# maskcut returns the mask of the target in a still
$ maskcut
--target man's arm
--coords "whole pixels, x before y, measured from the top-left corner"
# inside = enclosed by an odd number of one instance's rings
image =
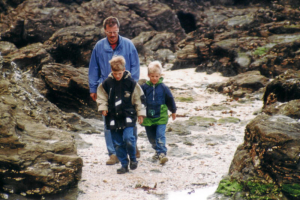
[[[88,74],[89,80],[89,85],[91,96],[95,102],[96,98],[97,88],[99,84],[99,79],[101,74],[100,69],[99,63],[98,63],[97,59],[97,55],[96,46],[93,50],[90,61],[89,66],[89,76]]]
[[[132,43],[133,48],[131,53],[130,56],[130,72],[133,79],[137,82],[139,80],[140,72],[140,65],[138,53],[134,45]]]
[[[172,112],[172,113],[176,113],[177,108],[176,105],[174,98],[170,90],[167,86],[163,84],[163,85],[165,92],[166,97],[165,95],[166,104],[168,108],[168,110]]]

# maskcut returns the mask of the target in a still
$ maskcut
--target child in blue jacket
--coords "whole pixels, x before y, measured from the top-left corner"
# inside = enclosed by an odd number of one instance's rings
[[[158,61],[154,61],[149,64],[148,69],[148,76],[150,80],[141,86],[143,90],[146,97],[146,105],[147,109],[146,118],[144,118],[142,125],[145,126],[146,131],[148,139],[151,144],[153,149],[155,150],[155,155],[151,158],[154,160],[159,160],[160,164],[164,164],[169,160],[166,156],[167,152],[166,143],[166,139],[165,135],[166,125],[168,122],[168,109],[172,114],[172,119],[175,120],[176,118],[176,105],[172,94],[169,88],[163,83],[162,70],[162,64]]]

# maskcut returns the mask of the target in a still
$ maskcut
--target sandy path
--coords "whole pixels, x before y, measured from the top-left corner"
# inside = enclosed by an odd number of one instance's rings
[[[107,166],[105,163],[108,157],[104,139],[104,134],[80,134],[83,140],[93,145],[91,147],[83,149],[78,149],[78,155],[83,158],[84,164],[82,175],[82,179],[79,183],[79,189],[83,192],[79,195],[78,200],[92,200],[107,199],[122,200],[139,199],[143,200],[162,199],[170,199],[169,192],[173,191],[192,190],[209,186],[217,185],[223,175],[227,174],[232,159],[237,146],[243,142],[244,130],[246,124],[255,117],[252,113],[262,107],[262,101],[253,101],[241,104],[235,101],[228,101],[228,97],[214,92],[208,92],[205,86],[209,83],[220,81],[225,81],[226,79],[218,74],[206,75],[206,73],[195,73],[193,69],[183,69],[185,70],[169,71],[164,72],[165,76],[164,82],[169,86],[176,88],[172,91],[174,96],[191,96],[196,100],[192,103],[176,102],[178,109],[177,115],[184,115],[188,117],[178,117],[173,123],[178,123],[183,120],[187,120],[189,116],[196,116],[213,117],[217,119],[227,116],[231,116],[239,118],[241,122],[237,124],[232,124],[214,125],[206,131],[192,131],[191,137],[210,137],[214,138],[218,136],[231,139],[222,140],[215,141],[206,139],[201,142],[194,144],[194,146],[189,146],[180,142],[175,144],[178,148],[185,149],[189,154],[185,156],[169,156],[169,161],[166,165],[162,166],[157,163],[152,163],[150,159],[154,151],[152,150],[147,138],[143,135],[144,127],[138,126],[139,133],[142,132],[138,140],[138,145],[141,151],[141,157],[139,160],[139,165],[137,169],[126,174],[121,175],[115,174],[120,165]],[[203,108],[214,105],[226,105],[234,112],[225,114],[220,111],[211,111]],[[146,78],[146,67],[141,67],[141,78]],[[100,126],[104,123],[95,120],[89,120]],[[167,137],[167,144],[168,150],[172,150]],[[142,190],[141,186],[149,187],[149,190]],[[152,188],[156,185],[156,189]]]

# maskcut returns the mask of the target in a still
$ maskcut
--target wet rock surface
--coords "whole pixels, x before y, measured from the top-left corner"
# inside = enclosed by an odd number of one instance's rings
[[[300,153],[298,137],[300,132],[299,113],[299,99],[297,90],[299,82],[299,76],[298,72],[289,70],[276,78],[266,86],[266,90],[264,94],[264,106],[261,114],[254,118],[251,122],[247,124],[245,131],[244,142],[237,149],[230,167],[228,177],[222,180],[219,186],[218,191],[229,196],[234,195],[247,196],[251,198],[260,199],[266,198],[275,199],[298,199],[300,196],[297,188],[299,187],[299,151]],[[232,188],[234,184],[238,184],[234,188]]]
[[[83,162],[81,158],[77,155],[77,151],[74,136],[70,131],[82,131],[87,132],[93,130],[90,124],[85,123],[81,116],[75,113],[65,113],[52,104],[33,87],[34,81],[30,74],[21,74],[17,68],[10,71],[1,72],[0,83],[0,93],[1,97],[0,104],[1,115],[0,122],[0,172],[1,198],[8,199],[27,199],[35,196],[51,198],[55,199],[59,196],[49,197],[55,194],[59,195],[62,191],[76,187],[77,182],[80,181]],[[16,65],[11,66],[16,67]]]

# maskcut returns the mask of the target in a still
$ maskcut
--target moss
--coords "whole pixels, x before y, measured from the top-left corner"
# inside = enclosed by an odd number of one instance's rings
[[[242,191],[243,187],[243,186],[236,181],[224,180],[224,179],[220,181],[218,188],[217,187],[216,193],[220,193],[225,195],[227,196],[231,196],[235,194],[237,192],[238,192]]]
[[[291,24],[293,25],[287,25],[283,26],[283,28],[290,29],[299,29],[300,27],[299,25]]]
[[[231,110],[229,109],[231,108],[221,105],[213,105],[209,107],[206,107],[207,110],[214,111]]]
[[[280,188],[279,188],[274,184],[264,183],[252,181],[248,181],[240,183],[238,181],[234,180],[222,179],[224,180],[221,180],[217,189],[216,192],[219,193],[223,194],[227,196],[232,196],[236,194],[238,192],[243,192],[242,196],[246,195],[247,193],[247,197],[245,196],[245,199],[254,199],[261,200],[276,199],[278,196],[280,192]]]
[[[176,100],[182,102],[193,102],[194,101],[193,97],[177,97]]]
[[[270,194],[274,194],[273,195],[278,193],[278,187],[273,184],[269,184],[257,182],[248,181],[245,186],[249,191],[250,196],[253,198],[265,199],[262,196],[272,193]]]
[[[225,117],[220,119],[219,118],[218,123],[222,124],[229,123],[239,123],[241,120],[237,118],[231,117]]]
[[[259,47],[254,51],[254,55],[256,55],[260,56],[267,53],[269,49],[268,47]]]
[[[199,124],[202,123],[206,123],[210,124],[218,122],[217,121],[217,120],[213,118],[209,118],[198,116],[192,116],[194,117],[190,117],[188,121],[188,124],[193,125]]]
[[[285,192],[289,194],[291,196],[296,197],[300,197],[300,184],[296,184],[296,183],[294,184],[284,184],[282,187],[283,192]]]

